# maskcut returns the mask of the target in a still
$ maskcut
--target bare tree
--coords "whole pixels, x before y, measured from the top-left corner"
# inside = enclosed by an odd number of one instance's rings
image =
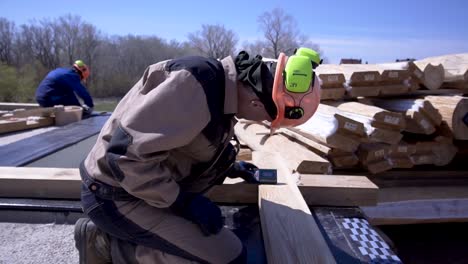
[[[23,33],[25,43],[29,46],[31,50],[33,55],[42,65],[48,69],[52,69],[60,65],[60,52],[61,50],[60,43],[58,40],[58,33],[56,28],[53,23],[47,20],[43,20],[38,23],[35,22],[31,25],[22,25],[22,35]]]
[[[13,62],[13,46],[15,30],[15,23],[11,22],[4,18],[0,18],[0,61],[5,63],[10,66]]]
[[[78,44],[80,36],[80,30],[83,24],[79,16],[73,16],[69,14],[59,18],[53,25],[53,26],[57,33],[57,41],[60,42],[61,47],[63,50],[63,54],[65,58],[64,62],[70,65],[76,60],[77,54]]]
[[[190,44],[199,52],[203,55],[214,58],[219,59],[234,54],[235,49],[238,39],[237,35],[231,30],[226,29],[223,25],[202,25],[202,30],[194,33],[190,33],[188,36]]]
[[[257,46],[262,44],[266,45],[262,51],[262,55],[265,57],[277,58],[281,52],[282,52],[288,55],[292,55],[295,49],[302,46],[311,48],[322,54],[319,46],[308,39],[310,38],[301,34],[293,17],[285,13],[283,9],[275,8],[270,12],[266,12],[259,16],[258,21],[260,29],[263,31],[265,41],[260,40],[251,45]]]
[[[281,8],[275,8],[270,12],[266,12],[258,17],[259,28],[263,31],[266,42],[265,52],[267,56],[277,58],[280,52],[284,52],[289,53],[294,50],[297,46],[297,41],[299,37],[299,31],[296,22],[293,17],[287,14]]]
[[[261,40],[257,40],[253,42],[244,42],[242,46],[242,50],[246,51],[253,56],[260,55],[263,57],[269,57],[269,55],[265,48],[267,45],[266,41]]]

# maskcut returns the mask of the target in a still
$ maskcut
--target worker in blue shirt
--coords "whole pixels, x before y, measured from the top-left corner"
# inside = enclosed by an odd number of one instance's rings
[[[82,106],[85,115],[92,113],[92,110],[94,106],[93,100],[86,88],[82,85],[81,81],[84,81],[89,77],[90,71],[86,64],[82,60],[77,60],[71,68],[58,68],[48,73],[48,74],[39,85],[36,91],[36,101],[43,107],[52,107],[55,105],[73,105]],[[84,101],[84,105],[81,105],[76,95],[77,95]]]

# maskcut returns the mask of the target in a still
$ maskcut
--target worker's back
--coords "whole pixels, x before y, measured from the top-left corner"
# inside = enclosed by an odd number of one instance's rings
[[[84,100],[85,104],[90,107],[94,106],[92,99],[86,89],[81,83],[80,75],[72,68],[58,68],[48,73],[37,88],[35,96],[38,103],[44,107],[51,107],[58,104],[67,105],[81,105],[75,95],[75,93]]]
[[[46,74],[47,75],[39,85],[36,91],[36,98],[43,98],[53,96],[61,96],[73,93],[73,89],[69,82],[80,82],[80,76],[70,68],[58,68]]]

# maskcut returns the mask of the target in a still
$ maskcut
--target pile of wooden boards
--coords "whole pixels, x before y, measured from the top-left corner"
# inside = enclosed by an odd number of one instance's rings
[[[42,108],[35,104],[24,104],[4,103],[0,103],[0,134],[32,129],[54,125],[61,126],[78,121],[82,119],[82,108],[78,106],[69,106],[57,105],[53,107]]]
[[[336,100],[347,98],[405,95],[419,93],[419,89],[427,90],[420,93],[433,94],[459,94],[468,92],[468,53],[463,54],[458,54],[426,58],[421,60],[404,62],[377,64],[343,64],[339,65],[325,64],[319,66],[316,70],[322,86],[321,96],[322,100]],[[440,88],[450,88],[440,90]]]
[[[251,131],[251,135],[246,140],[249,146],[254,146],[260,142],[272,142],[268,147],[279,151],[283,148],[289,151],[281,152],[296,159],[293,164],[300,164],[305,161],[323,164],[323,160],[329,161],[333,169],[339,169],[362,168],[374,174],[395,168],[409,169],[416,165],[429,165],[444,166],[449,164],[454,158],[458,150],[455,141],[468,140],[468,126],[465,119],[468,114],[468,98],[459,96],[427,96],[420,98],[390,99],[363,99],[359,101],[328,101],[319,106],[314,116],[305,123],[297,127],[279,130],[279,133],[286,137],[281,139],[281,144],[276,135],[269,139],[268,128],[253,124],[245,131]],[[298,143],[305,147],[310,154],[302,154],[306,150],[296,151]],[[321,170],[315,169],[309,173],[327,173],[323,166]],[[300,172],[299,166],[294,165],[296,170]],[[284,148],[287,145],[295,145],[292,147]]]
[[[0,112],[0,134],[18,131],[36,128],[54,125],[54,108],[39,108],[21,109],[17,109],[9,111],[4,111]]]

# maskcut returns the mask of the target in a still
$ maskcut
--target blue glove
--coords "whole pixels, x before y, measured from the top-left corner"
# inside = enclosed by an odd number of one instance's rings
[[[224,223],[220,208],[212,202],[207,198],[199,194],[189,193],[181,191],[178,196],[175,202],[171,205],[171,209],[173,209],[177,214],[194,223],[198,225],[203,233],[207,236],[211,234],[216,234],[220,232],[224,224]]]
[[[236,161],[228,174],[228,177],[233,178],[241,178],[245,181],[249,183],[255,183],[259,182],[255,179],[254,175],[255,173],[258,169],[258,167],[251,163],[243,161]]]

